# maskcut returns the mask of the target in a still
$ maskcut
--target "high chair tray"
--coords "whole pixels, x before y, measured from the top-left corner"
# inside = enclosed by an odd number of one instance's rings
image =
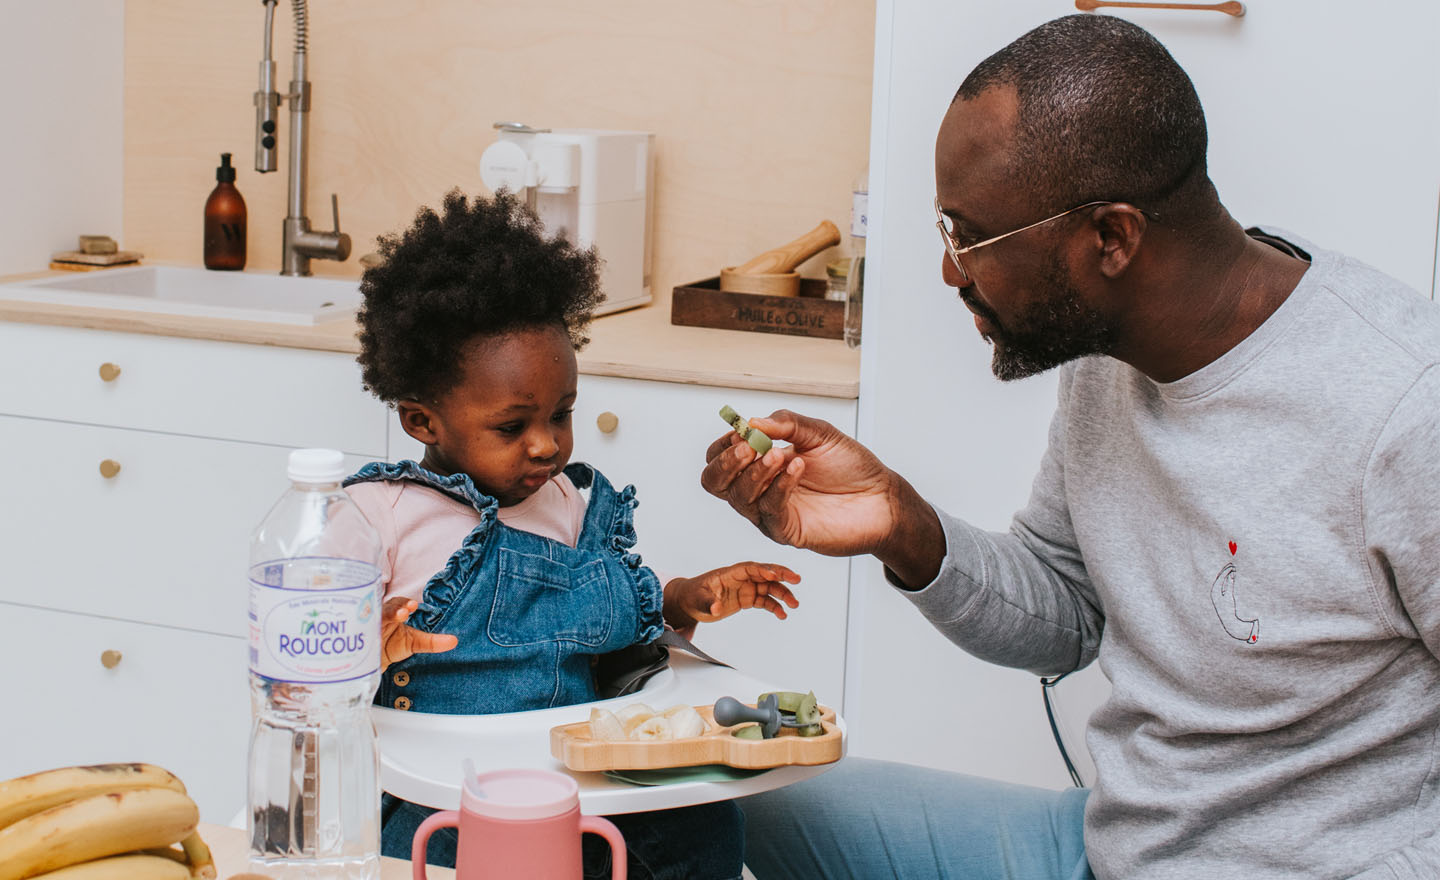
[[[744,739],[732,735],[736,729],[753,723],[723,727],[714,721],[712,705],[694,706],[706,725],[706,732],[700,736],[668,740],[600,740],[593,738],[588,720],[551,728],[551,753],[571,770],[589,771],[651,769],[717,764],[746,769],[770,768],[787,765],[818,765],[838,761],[842,753],[842,734],[835,724],[835,712],[827,706],[819,706],[824,733],[817,736],[801,737],[791,728],[781,728],[780,733],[771,739]]]
[[[479,772],[510,767],[540,767],[570,774],[579,784],[582,813],[593,816],[674,808],[741,797],[783,787],[825,772],[836,764],[787,764],[726,780],[687,778],[668,784],[641,786],[611,778],[601,771],[572,770],[550,753],[552,728],[588,719],[592,705],[615,711],[637,701],[662,709],[681,703],[709,707],[723,695],[748,700],[768,691],[808,689],[808,683],[763,681],[733,668],[711,665],[677,651],[671,653],[671,664],[636,693],[615,699],[534,711],[481,716],[450,716],[378,707],[371,708],[381,750],[381,782],[384,790],[407,801],[436,809],[458,809],[463,760],[469,758]],[[845,720],[837,713],[830,723],[839,731],[839,751],[845,752]]]

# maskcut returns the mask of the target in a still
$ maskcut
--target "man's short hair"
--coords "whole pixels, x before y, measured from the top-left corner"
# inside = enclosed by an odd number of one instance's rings
[[[1206,172],[1207,133],[1202,106],[1189,77],[1159,41],[1141,27],[1113,16],[1077,14],[1056,19],[1033,29],[979,64],[963,82],[954,99],[970,100],[994,86],[1012,86],[1018,94],[1017,145],[1009,164],[1010,183],[1035,199],[1037,212],[1058,211],[1093,200],[1124,200],[1160,215],[1181,213],[1215,197]]]

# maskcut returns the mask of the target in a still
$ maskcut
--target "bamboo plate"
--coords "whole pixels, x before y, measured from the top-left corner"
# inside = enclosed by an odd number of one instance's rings
[[[773,739],[752,740],[734,737],[731,731],[746,724],[721,727],[714,722],[712,706],[694,706],[706,724],[706,733],[698,737],[656,741],[607,741],[591,739],[589,721],[554,726],[551,730],[551,753],[571,770],[588,771],[651,769],[717,764],[746,769],[761,769],[789,765],[817,765],[835,762],[842,756],[842,733],[835,724],[835,713],[830,707],[818,706],[825,733],[812,737],[800,737],[790,728],[785,728]]]

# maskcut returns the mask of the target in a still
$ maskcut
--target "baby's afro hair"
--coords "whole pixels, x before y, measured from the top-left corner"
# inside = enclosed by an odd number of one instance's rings
[[[501,189],[493,198],[468,198],[457,189],[444,196],[442,215],[422,206],[410,228],[399,235],[382,235],[377,242],[384,262],[366,270],[360,284],[363,300],[359,313],[362,376],[365,387],[388,404],[407,399],[432,402],[459,383],[463,351],[472,340],[543,326],[563,328],[577,351],[590,340],[582,334],[603,296],[598,277],[599,259],[593,248],[582,251],[565,239],[547,236],[538,218],[513,194]]]

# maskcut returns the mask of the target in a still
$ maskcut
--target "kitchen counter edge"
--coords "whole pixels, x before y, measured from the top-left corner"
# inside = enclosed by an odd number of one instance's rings
[[[836,340],[670,325],[668,296],[649,305],[596,318],[586,330],[591,342],[576,355],[583,374],[850,399],[859,397],[859,353]],[[0,322],[52,325],[357,354],[359,350],[356,324],[349,320],[311,326],[253,322],[3,299],[0,288]],[[59,274],[52,271],[0,276],[0,284]]]

